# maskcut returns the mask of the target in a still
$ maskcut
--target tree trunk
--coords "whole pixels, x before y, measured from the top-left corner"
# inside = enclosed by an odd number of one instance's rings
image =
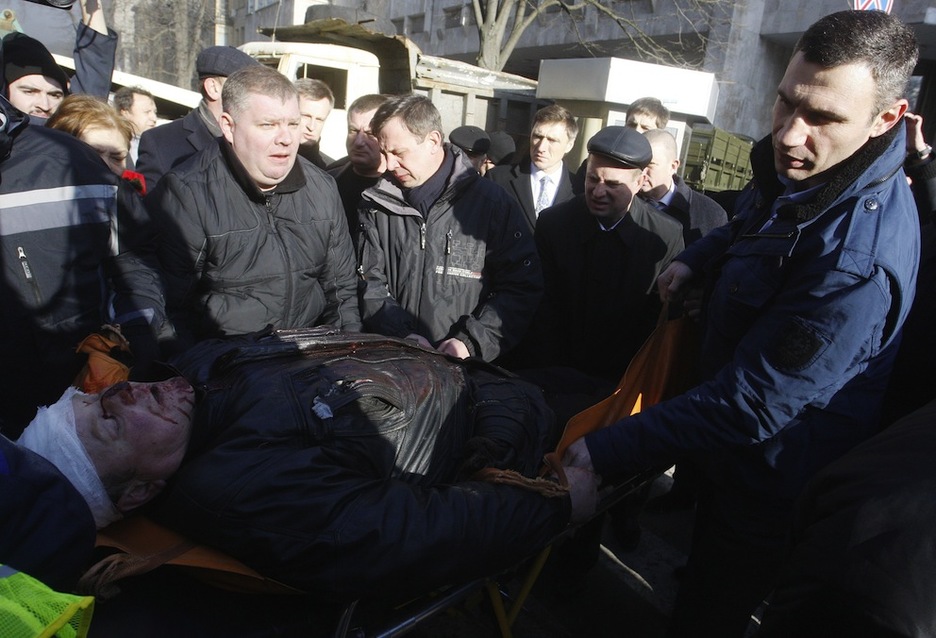
[[[501,61],[500,48],[500,40],[495,36],[496,26],[479,25],[480,45],[479,51],[476,62],[479,67],[494,71],[502,71],[506,60]]]

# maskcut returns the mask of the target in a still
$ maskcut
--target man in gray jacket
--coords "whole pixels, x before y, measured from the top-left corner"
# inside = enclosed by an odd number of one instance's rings
[[[364,238],[360,271],[365,280],[362,289],[362,315],[366,329],[391,336],[414,338],[421,343],[460,358],[472,356],[491,361],[516,345],[532,320],[542,293],[542,275],[534,243],[519,206],[504,189],[482,178],[457,147],[444,143],[440,113],[426,97],[406,94],[389,100],[378,109],[370,124],[387,161],[387,171],[377,185],[364,192],[360,212]]]
[[[182,348],[207,337],[254,332],[268,325],[278,328],[305,327],[326,324],[353,331],[360,330],[352,245],[334,179],[310,164],[296,161],[299,138],[299,103],[296,88],[276,71],[257,65],[235,72],[223,86],[221,126],[223,137],[165,176],[145,201],[163,235],[157,252],[165,274],[168,313],[175,325]]]

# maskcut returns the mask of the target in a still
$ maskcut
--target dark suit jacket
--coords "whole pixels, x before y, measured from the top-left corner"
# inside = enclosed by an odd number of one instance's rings
[[[215,138],[202,119],[197,107],[182,118],[154,128],[143,133],[140,140],[136,171],[144,175],[148,192],[153,190],[163,175],[199,151],[214,143]]]
[[[687,246],[715,228],[725,224],[728,220],[727,214],[720,204],[700,192],[692,190],[682,179],[674,175],[674,181],[676,185],[674,196],[669,205],[663,211],[676,219],[683,225],[684,241]]]
[[[531,163],[528,155],[519,164],[513,165],[496,166],[488,171],[485,176],[504,187],[511,196],[520,204],[531,229],[535,228],[536,222],[535,203],[531,185]],[[554,206],[572,199],[574,195],[572,187],[572,174],[565,168],[561,175],[553,205]]]

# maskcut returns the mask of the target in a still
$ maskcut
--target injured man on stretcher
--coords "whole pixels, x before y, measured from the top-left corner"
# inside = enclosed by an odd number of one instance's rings
[[[544,454],[555,442],[555,425],[538,389],[481,362],[456,361],[397,339],[316,329],[204,342],[171,362],[178,376],[156,383],[119,383],[93,396],[69,389],[58,403],[40,411],[17,443],[52,462],[85,499],[98,529],[158,496],[146,509],[150,517],[194,540],[228,553],[269,578],[340,602],[385,592],[421,593],[442,585],[496,573],[550,543],[572,520],[585,518],[593,512],[597,479],[589,473],[572,469],[569,490],[550,497],[520,487],[477,480],[484,467],[513,468],[529,478],[537,475]],[[0,538],[0,562],[18,567],[16,554],[4,556]]]

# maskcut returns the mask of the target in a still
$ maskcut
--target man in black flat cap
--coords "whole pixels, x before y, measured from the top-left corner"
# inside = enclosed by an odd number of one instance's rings
[[[147,190],[153,190],[164,174],[201,150],[212,144],[217,137],[221,136],[220,119],[222,111],[221,100],[222,87],[228,76],[242,68],[259,63],[244,52],[230,46],[212,46],[201,51],[196,59],[196,67],[202,99],[200,104],[183,118],[147,131],[141,136],[136,169],[145,176]]]
[[[465,155],[474,168],[480,173],[482,165],[486,158],[486,154],[490,147],[491,143],[491,138],[484,130],[476,126],[470,125],[458,127],[452,130],[449,135],[449,139],[452,144],[462,149]]]
[[[479,170],[483,176],[487,171],[497,166],[510,164],[516,151],[516,146],[514,140],[506,131],[497,131],[489,132],[490,142],[490,146],[483,161]]]
[[[652,160],[652,149],[645,137],[631,127],[611,126],[596,133],[589,141],[584,194],[540,212],[534,236],[543,266],[545,294],[532,328],[513,360],[504,364],[543,389],[560,422],[610,395],[634,354],[651,333],[662,306],[654,287],[658,275],[684,247],[682,224],[636,196],[646,180],[647,167]],[[602,520],[598,518],[583,529],[555,555],[565,584],[573,588],[598,558]],[[629,506],[612,519],[623,542],[633,542],[640,532]]]
[[[544,301],[535,323],[535,356],[542,364],[568,366],[602,381],[612,389],[633,355],[652,330],[661,306],[657,295],[651,292],[658,274],[684,246],[681,225],[636,197],[646,179],[646,168],[652,157],[651,146],[641,134],[630,128],[611,125],[589,139],[585,194],[541,212],[534,235],[543,265],[545,285]]]

